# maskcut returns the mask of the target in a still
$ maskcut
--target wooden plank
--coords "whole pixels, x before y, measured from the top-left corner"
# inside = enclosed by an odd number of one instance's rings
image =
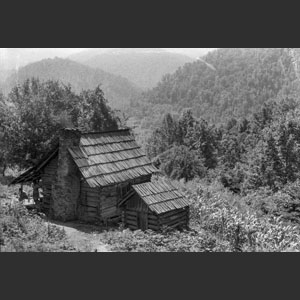
[[[127,224],[132,225],[137,227],[137,225],[138,227],[137,222],[130,220],[126,220],[125,224]]]
[[[159,223],[158,220],[152,220],[148,219],[148,223],[153,225],[157,225],[158,227]]]
[[[92,201],[87,201],[85,202],[87,203],[82,205],[94,208],[98,208],[99,207],[99,203],[91,202]]]
[[[130,209],[126,209],[126,214],[132,214],[137,215],[137,211],[135,210]]]
[[[134,213],[127,213],[126,211],[126,217],[137,218],[137,213],[133,214]]]
[[[83,205],[81,205],[84,209],[85,212],[93,212],[97,213],[98,211],[98,209],[96,208]]]
[[[100,213],[101,217],[105,218],[110,217],[116,215],[120,214],[119,213],[117,209],[113,210],[105,211],[101,211]]]
[[[118,213],[118,215],[111,216],[109,219],[108,217],[109,221],[114,222],[121,222],[122,220],[122,215],[121,217]]]
[[[104,209],[109,209],[113,207],[117,208],[117,204],[115,203],[109,203],[103,204],[101,201],[100,204],[101,209],[106,210]]]
[[[98,196],[87,194],[83,194],[84,197],[88,200],[92,202],[97,202],[97,203],[101,202],[100,198]]]
[[[126,216],[133,217],[131,218],[136,218],[137,217],[137,213],[130,213],[126,212]]]
[[[168,223],[172,222],[176,220],[186,219],[187,217],[187,216],[185,213],[184,215],[180,215],[174,216],[171,218],[165,219],[167,218],[160,218],[161,223]]]
[[[120,205],[122,205],[128,200],[135,195],[135,191],[132,190],[121,200]]]
[[[157,221],[158,219],[158,217],[154,215],[150,214],[148,214],[148,218],[149,220],[153,220]]]
[[[105,203],[110,202],[117,202],[119,198],[118,196],[114,196],[108,195],[110,196],[104,196],[106,197],[100,196],[100,198],[101,202]]]
[[[137,215],[137,211],[135,210],[127,210],[126,208],[125,212],[126,210],[126,214],[130,214]]]
[[[172,225],[168,226],[170,228],[182,227],[186,226],[186,225],[185,221],[181,221],[183,222],[179,222]]]
[[[126,218],[137,219],[137,215],[130,214],[126,214]]]
[[[186,210],[184,209],[175,209],[177,210],[173,210],[169,212],[161,214],[161,215],[158,216],[162,217],[168,217],[181,212],[186,212]]]
[[[159,216],[159,219],[163,221],[161,222],[170,221],[171,221],[177,218],[179,218],[183,216],[187,216],[187,212],[185,211],[181,212],[177,212],[177,214],[173,214],[172,216],[166,217],[165,217],[162,215]]]
[[[149,224],[148,227],[148,229],[150,229],[154,231],[158,231],[159,229],[159,227],[151,224]]]
[[[183,219],[187,219],[187,215],[179,215],[175,216],[171,217],[173,218],[165,219],[160,219],[161,223],[164,224],[172,222],[176,220]]]
[[[85,197],[86,201],[95,202],[96,203],[100,203],[100,202],[97,198],[93,197],[87,195],[87,197]]]
[[[83,184],[81,184],[81,189],[87,191],[91,191],[99,193],[101,191],[99,189],[90,187],[90,186]]]
[[[102,208],[100,205],[100,208],[101,212],[104,212],[115,211],[119,209],[115,206],[114,206],[107,208]]]
[[[173,210],[159,215],[161,217],[166,217],[173,216],[173,215],[183,211],[185,210],[179,209],[181,210],[175,209],[177,210]]]
[[[162,225],[169,226],[173,226],[173,225],[178,223],[182,223],[186,224],[186,218],[179,218],[181,219],[177,219],[169,222],[162,223]]]
[[[100,194],[100,191],[98,189],[89,187],[81,186],[81,190],[86,192],[90,192],[93,193]]]
[[[137,218],[130,218],[126,217],[125,220],[125,222],[129,221],[133,222],[137,222]]]
[[[101,200],[100,199],[100,195],[99,194],[88,191],[82,191],[80,192],[87,195],[87,197],[97,199]]]

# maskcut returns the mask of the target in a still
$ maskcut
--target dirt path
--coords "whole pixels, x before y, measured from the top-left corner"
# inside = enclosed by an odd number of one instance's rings
[[[50,224],[54,225],[65,230],[68,240],[72,246],[76,249],[81,252],[111,252],[109,245],[103,243],[101,236],[101,231],[102,233],[101,227],[93,225],[84,224],[79,222],[66,222],[66,223],[54,221],[50,221]],[[18,201],[17,197],[14,195],[7,198],[6,202],[11,204],[19,202]],[[31,201],[25,200],[23,205],[29,205],[34,203]]]
[[[109,245],[105,244],[101,241],[101,233],[98,227],[90,225],[78,223],[79,222],[69,222],[65,223],[57,222],[51,222],[51,224],[59,227],[64,229],[66,233],[68,241],[77,249],[81,252],[111,252]]]

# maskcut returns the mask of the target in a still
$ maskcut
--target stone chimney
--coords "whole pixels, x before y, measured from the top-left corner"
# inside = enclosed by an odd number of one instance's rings
[[[58,162],[56,179],[52,188],[52,197],[51,214],[54,219],[65,221],[69,221],[77,219],[77,209],[80,193],[80,173],[68,150],[69,147],[79,146],[81,134],[79,130],[75,129],[65,128],[60,131],[59,138],[59,145]]]

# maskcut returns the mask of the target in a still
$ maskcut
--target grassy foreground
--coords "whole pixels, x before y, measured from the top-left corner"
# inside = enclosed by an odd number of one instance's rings
[[[72,251],[76,250],[67,241],[65,231],[48,223],[44,216],[29,211],[20,203],[16,200],[18,187],[8,187],[9,178],[3,178],[2,176],[0,186],[0,252],[55,252]],[[26,186],[25,191],[28,189]]]
[[[50,224],[40,215],[31,213],[22,205],[18,203],[5,203],[1,202],[0,209],[0,245],[1,252],[57,252],[72,251],[76,250],[68,243],[64,230],[60,229],[55,226]]]
[[[298,223],[288,222],[281,217],[273,214],[262,214],[258,211],[252,209],[245,204],[249,199],[244,199],[230,192],[217,183],[208,184],[200,181],[194,181],[187,184],[176,183],[191,201],[191,219],[189,231],[177,231],[165,229],[160,232],[147,231],[143,232],[139,230],[134,232],[124,228],[101,230],[93,235],[95,241],[109,246],[110,251],[117,252],[296,252],[300,251],[300,232]],[[49,223],[44,216],[29,211],[22,205],[16,201],[12,201],[17,188],[8,188],[6,184],[0,184],[0,248],[2,252],[67,252],[80,251],[70,241],[64,229]],[[96,243],[93,243],[93,249],[97,247]]]
[[[235,195],[227,190],[217,183],[212,183],[208,184],[200,181],[194,181],[187,184],[181,184],[181,188],[185,193],[191,202],[191,220],[190,224],[191,230],[179,232],[166,229],[159,233],[151,231],[144,232],[140,231],[133,232],[127,229],[113,230],[103,233],[103,240],[111,246],[112,251],[128,252],[296,252],[300,251],[300,232],[298,224],[285,221],[282,217],[271,214],[265,215],[258,211],[252,209],[245,204],[245,199]]]

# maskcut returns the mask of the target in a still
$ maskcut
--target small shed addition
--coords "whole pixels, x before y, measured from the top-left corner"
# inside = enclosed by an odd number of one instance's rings
[[[123,224],[131,229],[136,230],[138,229],[145,230],[149,229],[154,230],[158,230],[165,226],[176,228],[188,227],[189,221],[189,202],[179,190],[170,183],[162,180],[154,183],[150,182],[134,185],[120,204],[123,210],[122,217]]]

